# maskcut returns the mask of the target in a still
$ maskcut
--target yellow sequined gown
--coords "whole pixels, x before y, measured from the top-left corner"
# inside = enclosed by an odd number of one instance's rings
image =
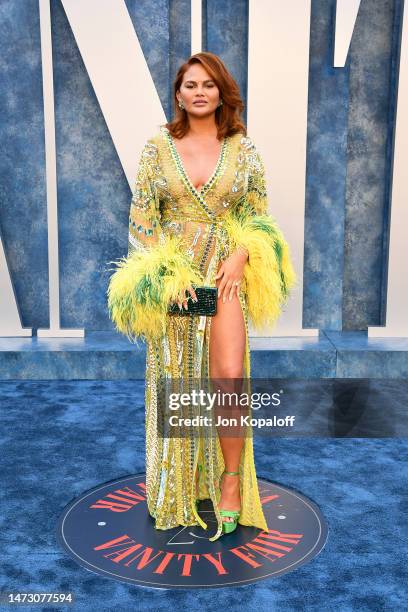
[[[250,137],[237,133],[223,139],[219,159],[211,177],[200,190],[196,190],[189,179],[168,129],[162,126],[157,134],[147,141],[142,151],[130,205],[128,254],[112,278],[108,292],[110,315],[118,330],[133,340],[141,336],[146,342],[146,386],[145,397],[147,506],[157,529],[169,529],[178,526],[200,525],[210,531],[209,527],[197,513],[195,505],[195,478],[199,476],[199,499],[212,499],[217,524],[209,538],[212,542],[222,534],[222,521],[218,507],[220,492],[217,486],[225,466],[218,436],[167,438],[159,435],[157,429],[157,378],[197,378],[209,376],[209,344],[212,317],[166,315],[169,294],[166,290],[166,277],[160,277],[159,272],[167,263],[174,262],[173,272],[184,287],[186,273],[199,284],[216,287],[215,278],[220,263],[240,244],[248,250],[249,256],[239,294],[246,330],[244,365],[244,378],[250,378],[250,357],[248,333],[248,319],[256,326],[271,325],[278,317],[296,278],[291,264],[288,246],[276,223],[267,211],[267,198],[264,169],[260,155]],[[259,495],[254,460],[252,437],[247,435],[244,439],[239,468],[240,476],[241,510],[239,524],[268,530]],[[241,208],[241,217],[233,217]]]

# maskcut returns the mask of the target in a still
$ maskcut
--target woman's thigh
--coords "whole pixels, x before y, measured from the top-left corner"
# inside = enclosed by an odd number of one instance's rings
[[[243,376],[243,363],[245,347],[245,325],[241,305],[238,297],[235,292],[231,301],[227,298],[224,304],[221,297],[217,302],[217,314],[212,317],[210,332],[210,344],[209,348],[210,358],[210,376],[216,378],[238,378]],[[216,283],[219,287],[220,279],[217,279]]]

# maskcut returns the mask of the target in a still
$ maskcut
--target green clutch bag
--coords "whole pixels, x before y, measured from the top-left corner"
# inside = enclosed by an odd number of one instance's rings
[[[216,314],[217,310],[218,287],[202,286],[196,286],[192,285],[195,291],[197,298],[197,302],[193,301],[191,296],[188,292],[187,310],[183,306],[181,310],[176,302],[171,304],[168,310],[168,314],[175,315],[199,315],[212,316]]]

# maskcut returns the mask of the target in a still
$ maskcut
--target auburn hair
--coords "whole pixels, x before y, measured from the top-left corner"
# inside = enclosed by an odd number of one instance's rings
[[[216,109],[215,114],[215,120],[218,132],[217,136],[219,140],[227,136],[230,136],[236,133],[242,133],[246,136],[246,128],[241,117],[244,106],[237,83],[218,56],[210,52],[200,52],[193,55],[179,67],[173,86],[173,102],[175,110],[175,115],[172,121],[165,124],[171,135],[177,138],[182,138],[187,132],[189,128],[189,122],[186,110],[179,108],[176,92],[179,90],[183,80],[183,76],[190,66],[196,63],[200,63],[217,85],[223,104]]]

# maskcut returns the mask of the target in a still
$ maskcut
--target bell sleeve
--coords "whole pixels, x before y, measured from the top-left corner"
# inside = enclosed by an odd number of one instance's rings
[[[130,341],[136,343],[138,338],[145,340],[154,340],[166,333],[166,314],[170,302],[185,299],[185,290],[193,283],[200,284],[202,277],[197,266],[187,252],[182,236],[176,236],[164,233],[161,224],[160,201],[158,187],[162,180],[157,146],[152,140],[148,140],[141,153],[129,211],[128,247],[127,256],[112,262],[116,266],[109,280],[107,292],[107,301],[109,316],[115,325],[117,331],[127,336]]]
[[[247,251],[248,258],[244,268],[244,277],[247,294],[248,315],[251,322],[256,329],[271,327],[275,324],[288,300],[292,289],[297,284],[297,277],[293,268],[289,246],[275,219],[268,212],[268,201],[264,166],[263,161],[254,144],[247,138],[250,144],[246,156],[246,165],[247,189],[235,208],[230,210],[226,218],[226,228],[231,252],[240,247]]]

